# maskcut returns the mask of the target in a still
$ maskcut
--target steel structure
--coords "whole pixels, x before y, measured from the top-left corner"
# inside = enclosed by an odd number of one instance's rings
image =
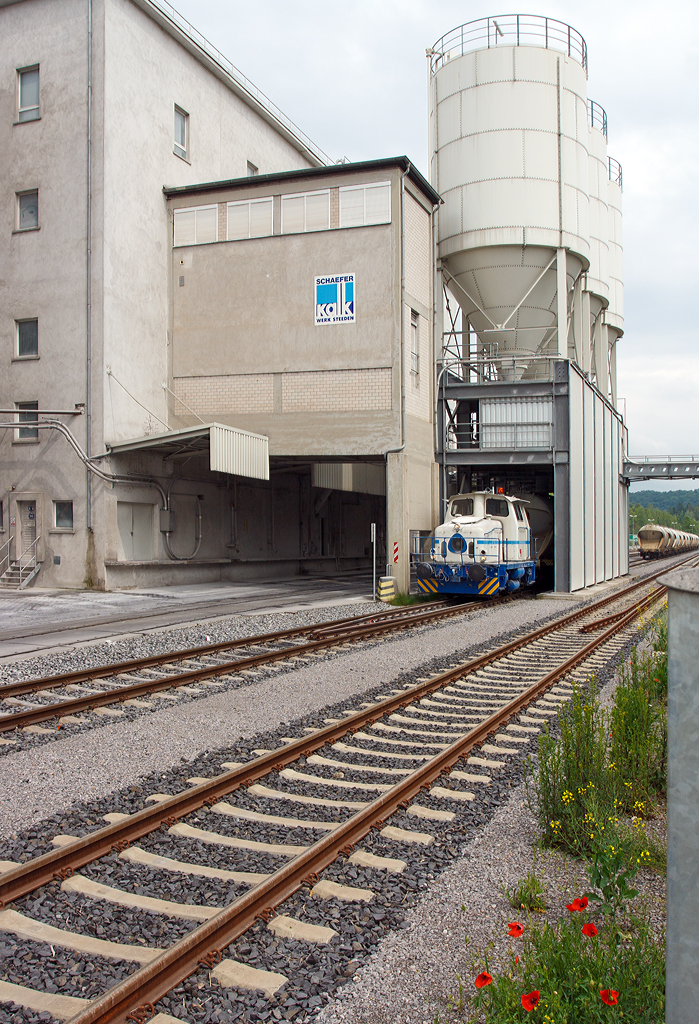
[[[617,409],[615,344],[623,332],[621,268],[621,167],[607,155],[608,118],[605,109],[587,97],[588,48],[579,32],[562,22],[533,15],[507,15],[472,21],[443,36],[430,50],[430,142],[432,182],[444,201],[437,214],[437,288],[443,292],[442,323],[436,323],[436,452],[442,468],[442,496],[501,485],[507,493],[553,499],[555,520],[555,587],[566,592],[627,572],[627,494],[621,480],[627,433]]]

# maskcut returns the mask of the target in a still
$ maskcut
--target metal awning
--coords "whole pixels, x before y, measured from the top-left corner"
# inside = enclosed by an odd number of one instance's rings
[[[139,451],[160,455],[164,460],[196,456],[209,456],[209,466],[212,471],[265,480],[269,480],[269,446],[267,437],[217,423],[211,423],[158,434],[153,434],[134,439],[106,445],[110,454],[119,455]]]

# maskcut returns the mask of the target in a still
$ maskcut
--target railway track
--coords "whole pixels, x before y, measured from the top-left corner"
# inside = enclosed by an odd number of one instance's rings
[[[0,738],[0,746],[12,746],[11,733],[22,730],[41,733],[90,725],[85,713],[118,714],[120,710],[109,707],[116,705],[136,711],[151,709],[153,699],[172,699],[178,690],[187,695],[205,694],[208,689],[222,686],[235,675],[289,660],[298,662],[360,640],[372,640],[389,633],[472,613],[481,607],[480,603],[454,604],[438,601],[418,605],[232,640],[19,682],[0,685]],[[493,599],[497,604],[521,599],[525,594]]]
[[[360,933],[356,908],[370,906],[384,882],[358,888],[354,879],[396,877],[485,795],[508,759],[522,751],[581,681],[620,652],[641,615],[662,601],[665,590],[653,581],[663,571],[439,674],[385,695],[319,727],[282,739],[275,749],[253,751],[244,763],[222,765],[223,774],[189,779],[190,788],[174,794],[150,794],[150,805],[133,814],[110,813],[108,825],[79,836],[57,837],[55,850],[21,864],[0,864],[0,928],[20,945],[31,940],[128,964],[114,985],[87,1002],[72,983],[72,995],[0,980],[0,999],[79,1024],[149,1020],[161,998],[189,979],[194,992],[209,988],[213,977],[222,992],[261,989],[267,994],[256,1019],[294,1019],[281,1011],[287,977],[277,971],[260,971],[244,961],[245,945],[237,945],[239,960],[226,954],[227,948],[254,929],[292,959],[297,949],[334,948],[346,935],[347,918]],[[160,915],[179,924],[164,949],[148,944],[130,926],[117,933],[117,941],[96,939],[101,906]],[[363,638],[365,625],[323,624],[329,639]],[[31,911],[43,902],[58,909],[48,933],[38,928]],[[66,908],[78,917],[89,906],[85,933],[66,927]],[[204,877],[210,890],[200,902],[193,902],[191,893]],[[325,870],[340,881],[319,877]]]

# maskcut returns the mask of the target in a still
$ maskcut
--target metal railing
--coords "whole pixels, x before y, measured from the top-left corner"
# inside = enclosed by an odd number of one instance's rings
[[[335,162],[323,151],[286,115],[196,29],[166,0],[149,0],[150,4],[170,21],[241,87],[278,122],[300,141],[304,147],[318,159],[321,165],[328,166]]]
[[[481,423],[473,421],[463,425],[448,423],[446,429],[445,450],[462,450],[466,449],[483,450],[551,450],[553,446],[553,425],[551,421],[541,421],[498,423]]]
[[[608,129],[607,116],[606,112],[602,106],[594,100],[588,99],[587,104],[588,123],[591,127],[599,129],[603,134],[606,140],[608,140]]]
[[[609,180],[619,185],[620,188],[623,189],[623,176],[622,167],[618,160],[612,157],[608,157],[608,164]]]
[[[11,536],[0,548],[0,576],[2,576],[9,567],[10,563],[10,547],[13,538]]]
[[[16,560],[12,563],[12,567],[19,569],[20,580],[19,581],[20,590],[38,570],[37,553],[37,546],[41,536],[37,536],[24,550]],[[25,579],[24,572],[28,573]]]
[[[466,356],[460,360],[451,354],[439,361],[445,369],[442,379],[444,384],[458,384],[515,382],[520,380],[553,381],[553,365],[558,356],[540,356],[519,354],[470,358]],[[447,348],[449,344],[448,338],[454,339],[465,332],[444,332],[443,347]]]
[[[494,47],[498,45],[536,46],[563,52],[581,64],[587,75],[587,45],[582,35],[572,27],[558,20],[536,15],[512,14],[493,17],[482,18],[461,25],[440,38],[428,52],[432,76],[448,61],[478,49]]]

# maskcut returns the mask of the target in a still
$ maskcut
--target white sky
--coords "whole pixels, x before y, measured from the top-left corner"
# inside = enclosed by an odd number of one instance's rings
[[[607,109],[610,155],[622,162],[624,178],[623,223],[626,334],[618,344],[618,393],[625,398],[631,455],[699,454],[699,314],[696,309],[697,242],[699,233],[699,3],[675,0],[660,5],[649,0],[588,0],[584,5],[566,0],[528,0],[522,11],[557,18],[574,26],[587,40],[589,61],[588,95]],[[324,0],[261,0],[175,0],[176,8],[332,157],[359,160],[405,154],[427,175],[427,47],[452,28],[472,19],[518,10],[446,0],[355,0],[333,5]]]

